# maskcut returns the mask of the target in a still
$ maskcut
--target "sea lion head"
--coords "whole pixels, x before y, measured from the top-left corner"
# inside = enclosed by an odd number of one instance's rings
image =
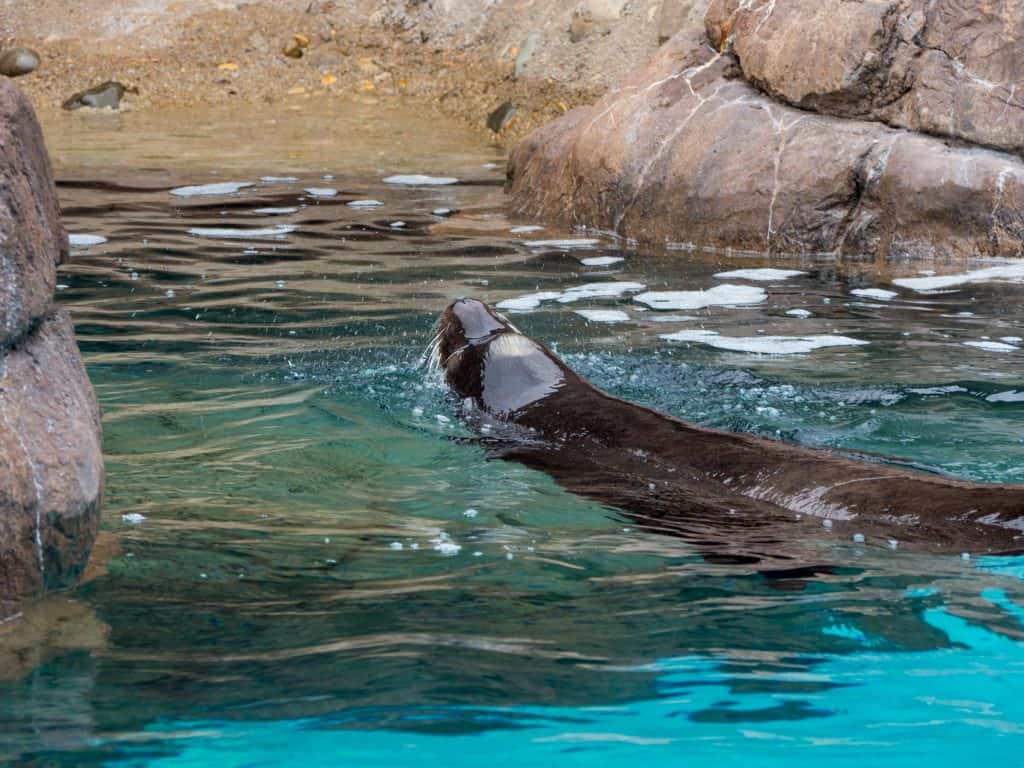
[[[448,386],[463,400],[470,399],[476,407],[493,416],[508,418],[554,393],[564,384],[567,370],[546,348],[523,334],[506,318],[485,303],[475,299],[461,298],[451,303],[443,312],[438,325],[438,331],[432,346],[432,360],[444,374]]]

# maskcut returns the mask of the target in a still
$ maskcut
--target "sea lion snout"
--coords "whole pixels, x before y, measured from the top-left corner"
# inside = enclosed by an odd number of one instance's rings
[[[458,298],[445,310],[460,322],[463,337],[470,342],[491,338],[496,333],[515,329],[507,320],[482,301],[469,298]]]

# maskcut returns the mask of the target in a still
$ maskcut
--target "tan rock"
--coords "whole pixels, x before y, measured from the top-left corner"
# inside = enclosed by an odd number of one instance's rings
[[[804,109],[832,115],[885,121],[889,125],[966,141],[1019,154],[1024,153],[1024,99],[1020,95],[1024,42],[1024,12],[1017,0],[981,0],[972,4],[954,0],[823,0],[811,4],[802,0],[755,0],[746,4],[733,0],[714,0],[705,19],[710,40],[719,45],[727,41],[738,59],[745,78],[775,98]]]
[[[75,344],[73,324],[62,309],[45,316],[36,329],[15,346],[0,353],[0,559],[0,617],[11,612],[24,599],[41,595],[44,590],[73,586],[85,566],[97,532],[103,487],[103,467],[99,408]]]
[[[1016,205],[1024,189],[1024,163],[1010,156],[980,149],[950,147],[936,139],[895,130],[877,123],[818,115],[781,105],[738,77],[733,57],[716,53],[698,32],[675,37],[643,68],[591,108],[576,110],[529,136],[511,156],[509,189],[518,212],[580,226],[607,228],[640,241],[778,253],[819,252],[887,257],[925,254],[1015,256],[1022,251],[1024,216]]]
[[[11,82],[0,79],[0,349],[23,335],[36,319],[48,311],[56,282],[56,268],[68,254],[67,237],[61,224],[59,206],[55,195],[52,171],[40,128],[29,102]]]

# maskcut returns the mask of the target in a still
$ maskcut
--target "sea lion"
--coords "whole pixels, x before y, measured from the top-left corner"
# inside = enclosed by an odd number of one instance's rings
[[[908,469],[895,459],[803,447],[749,435],[704,428],[602,392],[575,373],[544,345],[524,335],[505,317],[481,301],[459,298],[443,311],[431,349],[432,360],[442,371],[449,387],[461,400],[461,415],[478,429],[494,455],[545,471],[567,489],[622,510],[649,528],[674,533],[723,559],[739,562],[778,560],[779,551],[811,530],[858,541],[939,553],[1004,553],[1024,549],[1024,487],[971,483]]]

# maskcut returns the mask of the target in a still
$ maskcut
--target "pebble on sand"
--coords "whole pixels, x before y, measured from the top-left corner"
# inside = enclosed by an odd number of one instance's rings
[[[38,53],[32,49],[19,47],[10,49],[0,52],[0,74],[12,78],[28,74],[36,70],[41,65],[41,59]]]

